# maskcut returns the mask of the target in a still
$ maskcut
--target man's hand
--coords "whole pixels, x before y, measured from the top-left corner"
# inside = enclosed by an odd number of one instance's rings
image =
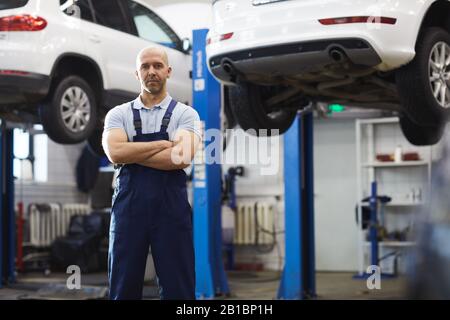
[[[151,142],[128,142],[127,133],[122,129],[116,128],[104,132],[102,141],[105,152],[111,162],[115,164],[123,164],[138,163],[146,160],[158,153],[164,150],[172,148],[173,144],[172,142],[164,140]]]
[[[173,147],[164,150],[151,156],[146,160],[138,163],[144,166],[150,167],[161,170],[171,170],[184,169],[190,165],[197,149],[201,139],[193,132],[185,130],[178,130],[174,137]]]

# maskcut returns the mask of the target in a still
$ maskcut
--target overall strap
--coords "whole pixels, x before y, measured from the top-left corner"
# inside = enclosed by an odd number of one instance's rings
[[[134,104],[134,100],[132,103],[131,101],[131,107],[133,114],[133,121],[136,132],[136,135],[141,135],[142,133],[142,123],[140,115],[140,111],[139,109],[135,109],[133,108]]]
[[[177,101],[173,100],[175,99],[172,99],[163,117],[161,127],[160,132],[165,133],[166,133],[168,126],[170,122],[171,117],[174,109],[177,104]]]

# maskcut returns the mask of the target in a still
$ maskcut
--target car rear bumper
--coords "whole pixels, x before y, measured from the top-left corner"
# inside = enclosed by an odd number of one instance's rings
[[[319,71],[326,65],[342,62],[335,59],[337,57],[334,53],[339,52],[343,54],[343,58],[348,60],[356,65],[371,67],[377,66],[382,61],[376,51],[367,41],[356,38],[347,38],[343,39],[336,39],[313,41],[291,43],[274,46],[261,47],[237,51],[210,57],[208,62],[210,70],[218,79],[228,82],[232,82],[234,76],[239,74],[246,75],[269,75],[273,77],[282,76],[291,76],[309,72]]]
[[[37,103],[46,97],[49,91],[50,85],[50,77],[45,75],[29,73],[24,74],[0,74],[0,105],[27,104]]]
[[[374,69],[385,72],[395,70],[411,61],[415,55],[415,46],[422,19],[433,0],[414,1],[408,0],[376,0],[373,4],[368,1],[342,0],[302,0],[282,1],[255,6],[249,1],[217,1],[213,7],[214,16],[212,26],[208,34],[208,44],[206,48],[208,60],[213,57],[255,48],[270,47],[315,41],[336,40],[353,38],[365,40],[376,52],[382,60]],[[335,19],[344,17],[371,17],[370,23],[341,23],[328,25],[323,23],[323,19]],[[395,20],[395,24],[382,22],[382,17]]]

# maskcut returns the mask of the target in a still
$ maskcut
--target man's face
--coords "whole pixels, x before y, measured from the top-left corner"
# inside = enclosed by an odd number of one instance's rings
[[[167,80],[171,74],[171,68],[168,64],[162,53],[155,51],[151,51],[144,52],[141,56],[138,63],[138,69],[136,74],[141,84],[142,88],[153,95],[157,95],[161,93],[165,88]]]

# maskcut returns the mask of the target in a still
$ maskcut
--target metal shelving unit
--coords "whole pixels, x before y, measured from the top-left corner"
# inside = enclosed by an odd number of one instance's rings
[[[381,162],[365,163],[362,165],[363,167],[372,168],[394,167],[405,167],[424,166],[428,166],[429,162],[427,161],[405,161],[400,163],[390,162]]]
[[[412,215],[410,213],[419,210],[424,204],[430,191],[431,179],[432,152],[431,147],[419,147],[411,145],[404,137],[400,129],[398,118],[379,118],[375,119],[356,119],[357,187],[356,201],[358,205],[358,271],[360,275],[366,272],[366,253],[370,244],[365,237],[366,231],[362,229],[362,199],[370,195],[370,183],[375,180],[380,186],[379,195],[386,195],[392,197],[392,201],[384,207],[384,216],[394,216],[398,219],[411,219]],[[416,161],[388,162],[380,162],[376,160],[376,155],[380,153],[393,153],[398,145],[406,152],[416,151],[420,156],[420,160]],[[395,241],[388,240],[379,242],[380,250],[410,248],[416,244],[412,241]],[[389,229],[387,222],[385,227]]]
[[[416,244],[415,242],[411,241],[381,241],[383,242],[379,242],[379,246],[384,247],[408,247],[415,246]],[[368,241],[365,241],[364,244],[365,246],[369,246],[372,244]]]

